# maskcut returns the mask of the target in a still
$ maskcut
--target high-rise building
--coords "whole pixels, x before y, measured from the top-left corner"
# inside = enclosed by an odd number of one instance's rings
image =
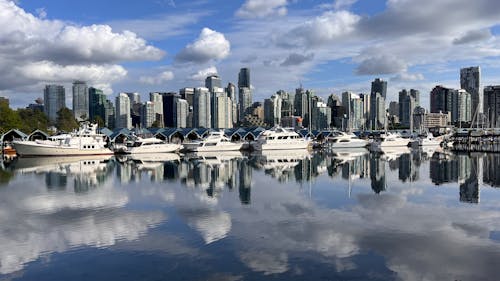
[[[194,93],[195,89],[193,88],[186,87],[179,90],[180,96],[180,97],[188,102],[189,106],[193,106],[193,101]]]
[[[328,105],[318,98],[315,98],[313,102],[312,111],[312,119],[311,121],[312,129],[319,130],[327,129],[330,127],[331,121],[331,108],[327,106]]]
[[[347,130],[355,130],[360,129],[364,126],[365,121],[363,113],[364,112],[363,107],[363,102],[360,97],[360,96],[351,92],[343,92],[342,95],[342,104],[345,108],[345,114],[346,114],[345,118],[346,122],[345,125]]]
[[[212,103],[211,102],[212,115],[211,113],[212,119],[212,128],[233,128],[233,122],[232,118],[233,108],[232,109],[233,104],[230,98],[224,90],[225,89],[215,87],[211,93],[211,97]]]
[[[466,90],[461,89],[451,91],[452,96],[451,100],[452,104],[451,113],[452,122],[469,122],[472,120],[471,111],[471,96]]]
[[[228,96],[228,98],[229,96],[234,103],[236,100],[236,86],[234,84],[230,83],[229,82],[226,88],[226,92]]]
[[[264,122],[269,126],[275,126],[280,124],[281,122],[281,110],[282,103],[280,95],[272,95],[271,98],[265,99],[264,104]]]
[[[420,93],[419,91],[414,89],[410,89],[410,95],[415,101],[415,106],[420,106]]]
[[[399,114],[398,114],[401,125],[408,127],[410,127],[413,120],[412,119],[412,114],[416,106],[416,97],[418,97],[418,91],[412,90],[409,92],[405,89],[403,89],[403,90],[399,92]]]
[[[57,118],[57,114],[61,109],[65,107],[65,88],[61,85],[55,85],[46,85],[44,91],[44,111],[48,118],[50,122],[56,122]]]
[[[488,121],[490,127],[496,128],[500,127],[500,84],[495,86],[488,86],[484,88],[484,113]]]
[[[399,103],[395,101],[391,101],[389,104],[389,115],[394,116],[396,116],[399,120]]]
[[[369,127],[376,130],[379,129],[383,129],[385,126],[386,122],[386,118],[385,99],[379,92],[376,92],[371,94],[370,99],[370,123],[369,121],[370,126]]]
[[[128,92],[130,93],[126,93],[126,94],[129,98],[131,106],[134,104],[140,104],[141,102],[140,98],[140,94],[136,92]]]
[[[189,111],[187,119],[187,127],[193,127],[193,104],[194,92],[194,88],[183,88],[181,89],[180,90],[180,94],[181,98],[187,101],[189,106]]]
[[[153,104],[154,106],[155,122],[157,126],[161,128],[165,126],[164,124],[163,109],[163,103],[162,98],[163,100],[161,93],[155,92],[153,92],[149,94],[150,96],[150,100]]]
[[[89,95],[87,86],[86,82],[82,81],[74,81],[72,86],[73,102],[72,100],[73,108],[73,114],[75,119],[79,121],[84,121],[89,119]]]
[[[371,92],[373,96],[373,93],[380,93],[383,98],[386,99],[387,89],[387,81],[381,80],[380,78],[376,78],[371,84]]]
[[[381,80],[380,78],[376,78],[371,84],[370,103],[370,118],[369,127],[373,129],[381,129],[385,127],[386,118],[385,105],[385,101],[387,93],[387,81]]]
[[[104,106],[104,120],[105,126],[111,129],[115,128],[116,127],[115,124],[116,119],[115,114],[115,108],[113,104],[110,100],[106,100]]]
[[[475,67],[471,67],[463,68],[460,71],[460,82],[461,88],[467,91],[471,96],[471,102],[472,100],[471,109],[471,113],[473,117],[476,113],[476,116],[483,113],[483,94],[481,90],[481,71],[479,66]]]
[[[153,102],[149,101],[146,102],[142,104],[141,112],[140,117],[141,115],[141,126],[144,128],[148,128],[152,127],[156,119],[155,112],[155,107]]]
[[[451,118],[450,122],[454,123],[459,122],[469,122],[472,120],[471,111],[471,95],[462,89],[456,90],[448,88],[441,86],[436,86],[431,92],[431,113],[437,113],[441,112],[446,113],[450,113]]]
[[[214,88],[222,88],[222,84],[221,79],[218,75],[212,74],[214,75],[209,75],[205,80],[205,87],[207,88],[212,92]]]
[[[177,93],[173,92],[168,92],[170,93],[161,93],[162,97],[163,114],[164,122],[164,126],[167,127],[175,127],[174,124],[175,122],[174,117],[174,113],[176,109],[175,107],[175,103],[176,99],[179,99],[180,97]]]
[[[249,114],[251,109],[252,103],[252,93],[250,88],[248,87],[240,87],[239,90],[239,113],[240,121],[244,120],[245,115]]]
[[[453,89],[444,87],[444,86],[439,85],[434,87],[430,94],[430,112],[433,113],[437,113],[441,112],[445,113],[447,112],[451,112],[451,96],[450,92],[454,90]]]
[[[125,128],[132,129],[131,109],[129,96],[125,93],[120,93],[116,98],[115,104],[116,108],[115,113],[115,127],[120,128]]]
[[[250,68],[241,68],[238,76],[239,106],[239,121],[242,122],[245,116],[250,113],[249,111],[252,105],[253,100],[252,95],[251,85],[250,78]]]
[[[238,88],[251,88],[250,75],[250,69],[248,68],[241,68],[238,77]]]
[[[104,122],[105,118],[105,108],[106,96],[103,92],[102,90],[94,88],[95,87],[91,87],[88,89],[89,101],[89,118],[91,121],[95,121],[97,117],[101,118]]]
[[[189,111],[189,105],[187,101],[183,99],[180,98],[175,100],[175,108],[176,108],[174,116],[174,126],[177,128],[185,128],[187,127],[187,123]]]
[[[210,93],[208,88],[198,87],[200,88],[195,88],[193,102],[193,126],[199,128],[211,128],[211,104]]]

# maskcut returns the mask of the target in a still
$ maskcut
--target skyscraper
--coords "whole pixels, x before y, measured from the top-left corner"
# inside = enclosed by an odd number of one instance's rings
[[[265,99],[264,104],[264,122],[269,126],[275,126],[280,124],[281,122],[281,104],[282,106],[281,97],[278,95],[272,95],[271,98]]]
[[[481,90],[481,83],[480,79],[481,75],[481,71],[479,66],[475,67],[462,68],[460,71],[460,82],[461,88],[467,91],[471,96],[471,112],[472,116],[484,113],[483,112],[483,94]]]
[[[430,112],[433,113],[437,113],[441,112],[445,113],[447,112],[451,112],[451,99],[450,92],[454,89],[447,88],[443,86],[439,85],[434,87],[430,94]]]
[[[141,109],[141,115],[140,113],[141,119],[141,126],[144,128],[148,128],[152,127],[153,123],[156,120],[154,103],[150,101],[146,101],[148,102],[143,103]]]
[[[174,122],[174,126],[177,128],[186,128],[187,126],[187,122],[189,111],[189,105],[187,101],[179,98],[175,100],[175,107]]]
[[[399,92],[399,114],[398,114],[401,125],[408,127],[410,127],[412,122],[411,117],[414,110],[416,106],[416,100],[415,98],[418,92],[413,91],[414,95],[411,95],[411,91],[409,92],[405,89],[403,89],[403,90]]]
[[[72,88],[73,99],[72,104],[73,102],[73,114],[76,120],[80,121],[89,120],[89,95],[87,86],[86,82],[80,81],[74,81]]]
[[[311,122],[312,129],[320,130],[329,128],[331,123],[331,108],[318,97],[314,99],[311,111],[312,111],[312,124]]]
[[[175,123],[174,116],[176,108],[175,107],[175,100],[180,98],[180,97],[177,93],[173,92],[168,92],[170,93],[162,93],[163,116],[164,120],[164,126],[167,127],[175,127],[174,124]]]
[[[241,68],[238,77],[238,88],[251,88],[250,77],[250,69],[248,68]]]
[[[44,92],[44,112],[48,117],[50,122],[55,122],[57,119],[57,114],[61,109],[65,107],[65,88],[61,85],[46,85]]]
[[[249,110],[251,110],[252,102],[252,93],[250,88],[246,87],[242,87],[240,88],[239,89],[239,109],[240,119],[239,117],[240,122],[244,119],[245,115],[250,114]]]
[[[346,118],[347,123],[345,123],[347,130],[355,129],[359,129],[363,126],[365,122],[363,114],[363,102],[360,97],[360,96],[351,92],[343,92],[342,95],[342,104],[345,108]]]
[[[452,105],[451,110],[451,122],[469,122],[472,120],[471,109],[471,96],[468,92],[463,89],[458,89],[451,92],[452,95],[451,100]]]
[[[484,88],[484,112],[486,116],[490,126],[496,128],[500,127],[500,84],[495,86],[488,86]]]
[[[246,68],[241,68],[238,76],[239,106],[239,121],[242,122],[246,114],[248,114],[253,102],[251,87],[250,78],[250,69]]]
[[[451,122],[470,122],[472,118],[471,113],[471,95],[462,89],[456,90],[448,88],[441,86],[435,86],[431,92],[431,105],[430,103],[432,113],[440,113],[438,112],[448,113],[449,112],[451,116]]]
[[[158,127],[162,128],[163,126],[164,128],[163,106],[162,96],[161,94],[156,92],[152,92],[151,94],[150,92],[150,101],[153,102],[154,107],[155,121]]]
[[[212,92],[215,87],[220,88],[222,88],[221,80],[219,76],[217,75],[209,75],[205,80],[205,87],[207,88]]]
[[[104,120],[105,126],[111,129],[115,128],[115,123],[116,119],[115,114],[115,108],[112,102],[113,101],[111,101],[107,99],[104,104]]]
[[[385,127],[385,121],[386,123],[385,116],[386,112],[385,111],[385,102],[387,91],[387,81],[384,81],[379,78],[377,78],[371,83],[370,106],[370,127],[373,129],[380,129]]]
[[[126,128],[131,129],[132,127],[131,113],[130,106],[130,101],[129,96],[125,93],[120,93],[116,98],[115,107],[116,105],[115,116],[115,127],[120,128]]]
[[[380,78],[376,78],[371,84],[371,93],[380,93],[383,98],[386,99],[387,87],[387,81],[381,80]]]
[[[89,118],[91,121],[95,121],[98,115],[104,122],[105,118],[105,108],[106,96],[103,92],[102,90],[94,88],[95,87],[91,87],[88,89],[89,95]]]
[[[233,128],[232,111],[233,113],[232,107],[232,103],[231,99],[227,94],[223,88],[219,88],[215,87],[211,95],[212,104],[211,102],[212,111],[211,109],[212,115],[212,128]]]
[[[236,87],[234,84],[230,83],[228,83],[226,90],[227,96],[231,99],[232,105],[232,115],[233,127],[236,126],[237,123],[239,118],[238,117],[238,103],[236,95]]]
[[[200,87],[201,88],[195,88],[194,94],[193,105],[193,127],[211,128],[211,106],[210,93],[208,88],[204,88]]]

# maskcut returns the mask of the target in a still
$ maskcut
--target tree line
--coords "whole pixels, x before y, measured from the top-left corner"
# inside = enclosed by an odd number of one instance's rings
[[[71,110],[65,107],[58,112],[56,122],[50,122],[46,114],[42,111],[38,109],[25,108],[14,110],[10,108],[8,102],[4,101],[0,101],[0,134],[8,131],[12,129],[18,129],[28,134],[37,129],[43,131],[48,132],[50,127],[54,126],[59,131],[69,132],[79,127],[77,120],[75,119]]]

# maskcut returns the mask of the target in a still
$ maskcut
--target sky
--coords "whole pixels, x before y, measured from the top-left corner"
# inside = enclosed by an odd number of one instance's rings
[[[203,87],[206,75],[217,73],[225,85],[229,82],[236,84],[239,68],[250,67],[254,101],[261,101],[281,89],[292,92],[300,85],[326,99],[329,94],[340,94],[344,91],[369,92],[371,81],[378,77],[388,81],[388,101],[397,100],[399,90],[413,88],[421,91],[421,106],[429,108],[429,92],[436,84],[458,89],[460,67],[481,66],[483,85],[500,85],[500,1],[492,0],[338,0],[334,1],[298,0],[199,0],[187,1],[173,0],[83,1],[43,0],[0,0],[0,96],[8,96],[12,107],[24,107],[43,94],[44,85],[54,83],[66,85],[67,106],[71,106],[71,83],[75,80],[86,80],[88,85],[103,89],[113,99],[120,92],[140,92],[143,100],[147,100],[149,91],[178,91],[181,87]]]

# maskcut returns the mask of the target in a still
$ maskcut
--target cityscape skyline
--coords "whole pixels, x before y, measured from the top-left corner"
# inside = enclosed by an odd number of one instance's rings
[[[397,100],[400,89],[411,88],[420,91],[423,105],[429,104],[429,92],[438,84],[452,88],[461,88],[457,69],[479,65],[482,69],[482,86],[497,85],[496,78],[500,72],[498,65],[500,5],[492,1],[427,1],[417,3],[410,1],[271,1],[245,0],[217,6],[217,1],[178,2],[172,1],[157,1],[149,3],[128,2],[125,6],[113,0],[103,3],[94,0],[74,4],[79,13],[70,13],[61,1],[30,2],[1,0],[0,5],[4,13],[1,19],[6,27],[1,33],[7,43],[0,56],[5,64],[4,80],[0,86],[0,95],[8,97],[12,102],[12,106],[18,108],[40,96],[39,91],[46,84],[63,84],[68,90],[74,80],[81,80],[102,90],[106,94],[132,91],[141,93],[143,100],[149,92],[167,92],[185,87],[201,87],[208,73],[216,73],[221,77],[223,86],[229,83],[237,84],[238,69],[246,67],[252,70],[252,94],[255,100],[263,100],[281,89],[291,92],[301,84],[325,99],[330,93],[340,94],[345,91],[369,93],[371,80],[377,76],[388,82],[387,100]],[[72,103],[72,97],[67,98],[67,107]]]

